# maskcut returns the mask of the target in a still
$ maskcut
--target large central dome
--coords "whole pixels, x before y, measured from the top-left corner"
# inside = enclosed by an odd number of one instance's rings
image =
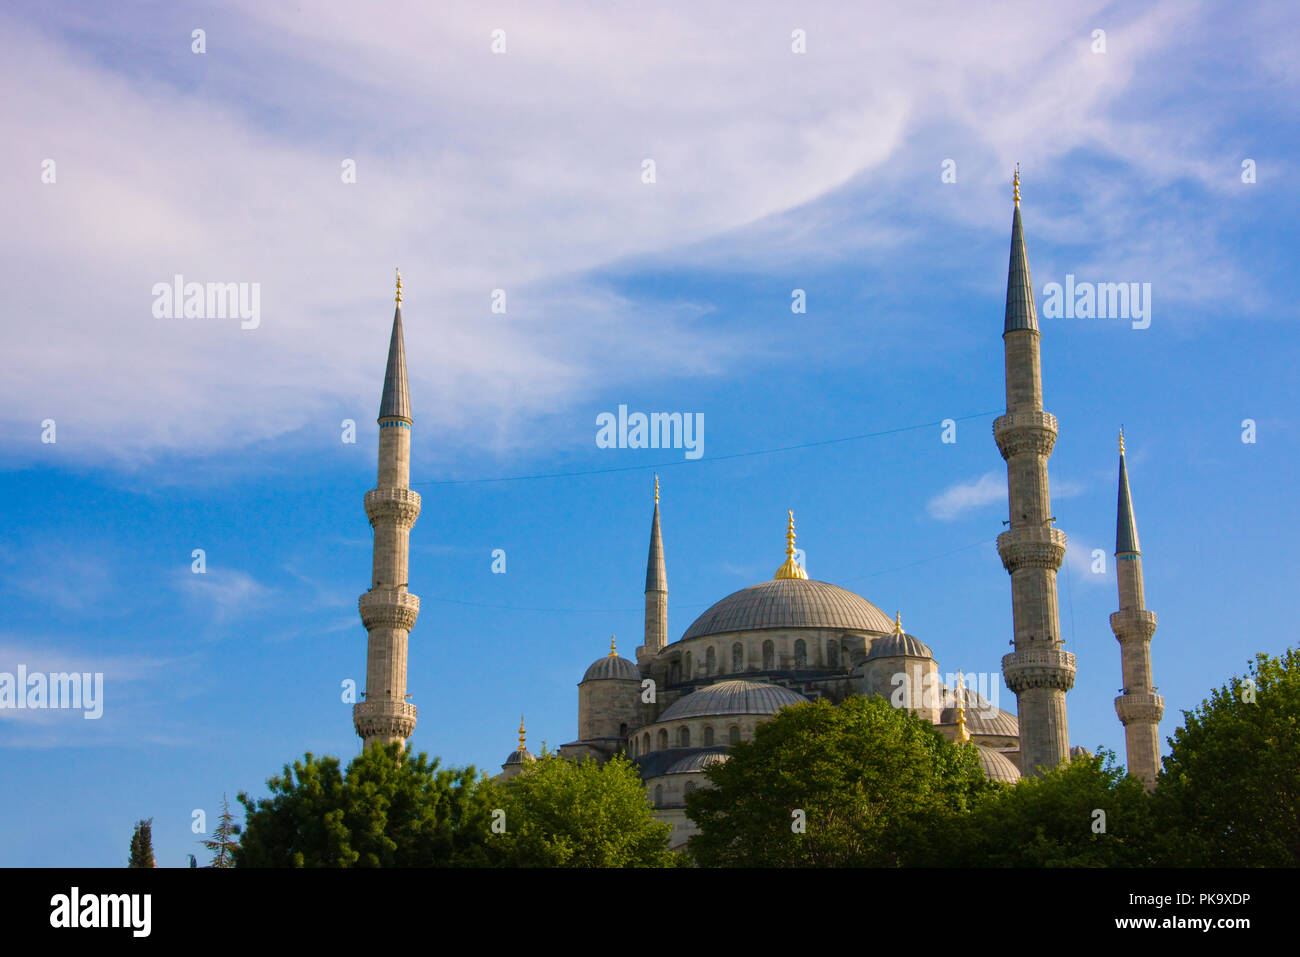
[[[763,629],[798,628],[829,628],[880,634],[892,632],[894,624],[879,608],[857,594],[826,582],[797,578],[783,578],[756,584],[723,598],[698,617],[683,636],[683,640],[718,634]]]

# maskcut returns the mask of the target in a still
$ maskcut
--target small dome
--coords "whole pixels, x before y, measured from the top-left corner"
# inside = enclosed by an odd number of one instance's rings
[[[660,716],[659,721],[714,715],[749,714],[774,714],[785,706],[809,701],[804,695],[784,687],[767,683],[741,679],[718,682],[687,695],[670,705]]]
[[[1090,758],[1094,756],[1089,750],[1082,746],[1072,746],[1069,751],[1069,755],[1071,760],[1079,758]]]
[[[877,639],[873,643],[866,660],[871,660],[880,658],[907,657],[929,659],[933,657],[929,647],[911,635],[900,633],[893,633]]]
[[[592,663],[584,674],[583,681],[600,680],[632,680],[640,682],[641,675],[634,663],[616,654],[609,654]]]
[[[705,750],[698,753],[682,758],[667,768],[665,774],[701,772],[711,765],[725,762],[729,757],[725,750]]]
[[[508,756],[503,766],[523,765],[522,764],[535,761],[536,759],[527,749],[521,747],[511,752]]]
[[[1003,754],[978,744],[976,748],[981,767],[986,777],[992,781],[1008,783],[1014,783],[1020,780],[1020,774],[1014,763]]]
[[[1019,737],[1018,717],[992,705],[982,695],[967,689],[965,701],[965,719],[967,730],[974,735],[990,735],[1004,737]],[[957,720],[957,707],[947,707],[940,712],[939,724],[944,725],[955,724]]]

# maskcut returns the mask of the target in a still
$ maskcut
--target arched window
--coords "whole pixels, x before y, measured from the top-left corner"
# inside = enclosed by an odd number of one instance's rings
[[[740,672],[744,670],[744,648],[741,642],[735,642],[732,647],[732,672]]]
[[[689,681],[694,678],[693,664],[692,657],[692,653],[689,651],[685,653],[684,660],[684,668],[685,680]]]
[[[679,660],[674,660],[669,664],[668,679],[669,684],[672,685],[679,683],[681,679],[681,668]]]
[[[732,725],[729,729],[729,744],[736,744],[740,742],[740,729],[738,725]]]
[[[669,735],[667,729],[660,729],[659,734],[659,751],[667,750],[669,746]]]
[[[663,787],[661,783],[655,787],[655,805],[661,807],[663,806]]]
[[[806,642],[802,639],[797,639],[794,646],[795,662],[795,670],[804,670],[807,666],[807,651]]]
[[[642,742],[642,753],[649,753],[651,746],[651,738],[648,732],[643,735]]]
[[[714,734],[712,726],[705,726],[703,730],[704,746],[712,746],[714,743]]]
[[[686,726],[682,726],[679,730],[679,747],[687,748],[691,746],[690,739],[690,729]]]
[[[620,724],[619,736],[625,738],[628,734],[628,726],[625,722]]]
[[[715,648],[711,646],[707,649],[706,656],[706,675],[712,675],[716,669],[716,655]]]
[[[774,643],[769,639],[763,642],[762,647],[762,667],[764,671],[774,670],[775,666]]]
[[[832,639],[827,643],[827,663],[829,668],[838,668],[840,665],[840,648],[838,640]]]

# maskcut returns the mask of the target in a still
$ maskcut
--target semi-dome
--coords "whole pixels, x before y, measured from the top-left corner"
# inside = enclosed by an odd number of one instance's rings
[[[532,762],[536,760],[534,756],[525,748],[522,747],[511,752],[504,763],[504,766],[520,765]]]
[[[685,696],[669,706],[660,716],[659,721],[716,715],[753,714],[767,715],[774,714],[785,706],[809,701],[805,696],[787,688],[773,684],[742,679],[734,679],[715,683]]]
[[[618,655],[616,651],[615,640],[611,636],[610,652],[590,665],[584,674],[583,681],[617,679],[641,681],[641,674],[634,663]]]
[[[670,765],[664,773],[669,774],[701,772],[711,765],[727,761],[729,756],[724,749],[714,749],[701,751],[683,758]]]
[[[682,640],[739,631],[786,628],[829,628],[878,634],[890,631],[893,624],[881,610],[861,596],[829,583],[803,578],[781,578],[756,584],[725,597],[700,615],[684,634]]]
[[[1020,774],[1014,763],[1004,755],[987,747],[977,745],[976,750],[981,767],[985,775],[989,780],[1007,783],[1014,783],[1020,780]]]

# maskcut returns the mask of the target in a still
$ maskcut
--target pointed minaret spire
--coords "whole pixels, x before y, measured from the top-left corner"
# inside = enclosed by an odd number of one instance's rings
[[[398,272],[395,311],[379,416],[378,474],[376,487],[365,494],[364,504],[373,532],[372,586],[359,599],[359,612],[368,633],[365,699],[354,705],[354,727],[366,746],[404,741],[413,733],[418,709],[406,699],[408,638],[419,611],[419,599],[408,591],[409,534],[420,513],[421,497],[409,488],[410,445],[412,424],[400,312],[401,286]]]
[[[1004,325],[1004,333],[1019,329],[1038,330],[1038,322],[1028,259],[1024,238],[1020,210],[1019,171],[1017,166],[1014,181],[1015,206],[1013,220]]]
[[[638,662],[643,654],[655,655],[667,646],[667,602],[668,588],[664,552],[661,534],[659,504],[659,482],[656,474],[654,489],[654,506],[646,573],[645,594],[644,645],[638,651]]]
[[[786,551],[786,560],[774,575],[774,580],[787,579],[808,579],[806,572],[795,560],[795,536],[793,512],[788,509],[788,524],[786,538],[787,542]]]
[[[1141,780],[1149,791],[1154,788],[1160,769],[1158,726],[1164,712],[1164,701],[1153,685],[1150,651],[1150,643],[1157,625],[1156,614],[1145,608],[1142,563],[1125,459],[1123,434],[1121,429],[1116,548],[1116,573],[1120,609],[1110,616],[1111,627],[1121,648],[1121,661],[1124,686],[1122,694],[1115,699],[1116,712],[1125,728],[1128,772]]]
[[[1049,493],[1048,460],[1059,432],[1056,418],[1044,410],[1040,354],[1040,338],[1019,205],[1019,173],[1014,176],[1014,208],[1003,339],[1005,363],[1006,413],[993,422],[994,438],[1007,465],[1009,529],[998,536],[998,551],[1011,580],[1014,652],[1003,657],[1003,673],[1007,687],[1018,696],[1022,774],[1032,776],[1068,760],[1069,746],[1065,695],[1074,685],[1077,664],[1074,655],[1064,649],[1059,622],[1057,574],[1065,556],[1066,536],[1055,528]]]
[[[411,421],[411,411],[401,316],[401,278],[398,270],[396,284],[396,307],[393,322],[379,415],[381,419],[387,417],[396,417]]]

